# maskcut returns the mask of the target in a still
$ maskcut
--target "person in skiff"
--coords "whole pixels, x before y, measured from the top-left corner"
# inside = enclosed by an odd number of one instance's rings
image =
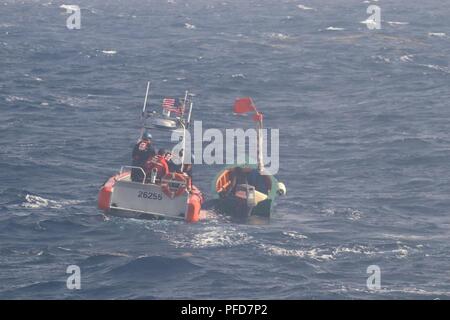
[[[159,149],[158,154],[148,159],[144,166],[144,170],[146,174],[148,182],[149,181],[151,181],[152,173],[154,170],[156,173],[156,180],[159,180],[167,174],[169,173],[169,168],[167,163],[167,159],[170,159],[171,153],[168,151],[164,149]]]
[[[144,165],[148,159],[156,155],[155,149],[154,149],[152,140],[152,136],[149,131],[145,131],[142,136],[141,140],[134,146],[132,154],[132,167],[138,167],[144,169]],[[137,168],[133,168],[131,174],[131,180],[137,182],[142,182],[144,177],[142,171]]]

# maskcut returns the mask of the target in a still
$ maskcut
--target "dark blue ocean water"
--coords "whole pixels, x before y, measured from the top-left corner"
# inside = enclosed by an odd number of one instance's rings
[[[0,11],[0,299],[149,298],[238,298],[315,299],[450,298],[450,161],[450,65],[450,9],[446,1],[372,1],[381,7],[382,30],[369,30],[363,23],[370,2],[319,0],[199,0],[195,1],[87,0],[64,3],[81,5],[81,30],[67,30],[65,10],[58,7],[65,2],[48,0],[26,1],[1,0]],[[153,80],[153,92],[162,95],[182,94],[186,88],[196,93],[195,118],[210,127],[230,128],[248,125],[230,112],[236,96],[252,96],[266,116],[266,125],[280,130],[281,168],[277,178],[285,182],[289,193],[278,201],[274,218],[269,225],[246,225],[227,222],[210,212],[211,221],[194,225],[165,221],[140,221],[115,218],[105,219],[96,207],[97,192],[104,180],[130,161],[131,149],[139,133],[139,115],[147,80]],[[198,166],[194,169],[198,186],[210,196],[210,182],[221,166]],[[66,289],[66,267],[75,264],[81,267],[81,290]],[[368,265],[378,265],[381,270],[381,290],[371,291],[366,286]]]

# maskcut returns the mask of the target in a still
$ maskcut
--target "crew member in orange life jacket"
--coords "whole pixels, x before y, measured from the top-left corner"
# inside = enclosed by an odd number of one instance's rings
[[[151,158],[149,158],[145,164],[144,169],[146,173],[148,179],[150,179],[151,175],[153,169],[156,169],[157,174],[156,179],[160,179],[164,176],[169,173],[169,171],[168,164],[166,159],[170,159],[171,154],[170,152],[165,150],[166,149],[161,149],[158,151],[158,155],[154,156]]]
[[[144,169],[144,166],[147,160],[152,158],[156,153],[152,141],[152,135],[146,130],[143,134],[141,139],[135,146],[132,153],[132,166],[139,167]],[[131,174],[131,181],[142,182],[144,177],[142,171],[136,168],[133,168]]]

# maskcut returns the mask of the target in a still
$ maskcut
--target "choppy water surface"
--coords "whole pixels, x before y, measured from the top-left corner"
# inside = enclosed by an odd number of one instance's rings
[[[0,10],[0,298],[226,298],[350,299],[355,298],[446,298],[450,296],[449,230],[450,154],[449,99],[450,9],[440,1],[381,1],[382,30],[370,30],[363,24],[370,1],[207,0],[189,1],[77,1],[82,10],[81,30],[67,30],[61,1],[2,1]],[[155,94],[174,95],[189,89],[196,93],[195,118],[210,127],[227,128],[247,126],[248,122],[231,114],[231,106],[236,96],[252,96],[266,116],[266,125],[280,129],[281,168],[278,177],[287,184],[288,195],[279,201],[275,217],[269,225],[245,225],[228,222],[210,212],[210,221],[194,225],[165,221],[136,221],[117,218],[105,219],[96,208],[97,191],[105,179],[127,163],[139,129],[138,118],[147,79],[153,80]],[[218,166],[196,167],[196,183],[208,194]],[[81,266],[82,290],[71,291],[66,288],[66,267],[72,264]],[[381,290],[373,292],[366,288],[367,266],[378,265],[382,273]]]

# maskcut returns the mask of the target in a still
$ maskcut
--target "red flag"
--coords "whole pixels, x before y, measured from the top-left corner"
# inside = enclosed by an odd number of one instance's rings
[[[237,113],[245,113],[255,111],[256,113],[256,109],[251,98],[250,97],[246,97],[244,98],[236,99],[234,107],[234,112]]]

